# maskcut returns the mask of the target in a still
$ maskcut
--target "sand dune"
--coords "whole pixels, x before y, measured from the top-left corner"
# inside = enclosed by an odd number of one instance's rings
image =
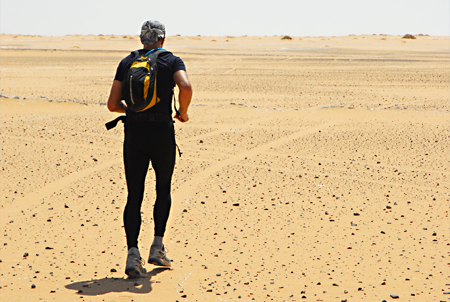
[[[138,36],[86,36],[42,37],[2,35],[0,104],[1,174],[1,222],[4,232],[0,252],[0,296],[2,301],[424,301],[450,301],[449,236],[449,106],[448,37],[417,36],[415,40],[404,40],[399,36],[297,37],[281,41],[282,37],[168,37],[166,48],[183,58],[195,90],[189,123],[176,123],[177,142],[184,154],[177,161],[173,184],[173,204],[165,241],[174,266],[168,270],[147,266],[148,276],[140,279],[126,279],[124,273],[126,246],[122,217],[126,194],[122,157],[123,125],[107,132],[103,124],[117,116],[104,107],[117,64],[130,51],[139,47]],[[153,233],[152,213],[154,178],[151,170],[148,176],[140,241],[141,254],[147,257]]]

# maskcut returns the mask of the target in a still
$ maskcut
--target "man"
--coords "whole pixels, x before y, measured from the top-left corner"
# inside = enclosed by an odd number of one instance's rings
[[[173,88],[176,84],[179,88],[179,109],[174,117],[182,123],[189,121],[188,110],[192,95],[192,88],[187,76],[185,65],[181,59],[168,52],[159,53],[157,64],[157,92],[160,102],[143,112],[137,112],[131,111],[123,100],[122,93],[122,82],[134,60],[134,56],[132,54],[124,58],[118,66],[107,104],[107,108],[112,112],[126,113],[124,149],[124,163],[128,193],[127,202],[124,212],[124,223],[128,249],[128,253],[125,273],[130,277],[140,277],[145,271],[138,247],[138,239],[141,222],[141,205],[144,193],[145,179],[150,161],[155,172],[156,178],[156,198],[153,215],[154,219],[154,239],[150,249],[148,263],[167,267],[171,265],[163,244],[163,239],[171,205],[171,197],[170,190],[175,161],[176,147],[171,105],[173,93]],[[165,41],[165,25],[152,19],[142,25],[140,37],[144,49],[139,50],[139,54],[143,55],[150,51],[162,48]]]

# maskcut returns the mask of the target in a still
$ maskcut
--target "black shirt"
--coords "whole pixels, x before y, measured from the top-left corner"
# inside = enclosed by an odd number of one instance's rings
[[[160,99],[159,103],[145,111],[137,113],[127,109],[126,113],[127,115],[140,114],[151,114],[155,113],[172,115],[172,109],[171,105],[172,101],[172,94],[175,84],[173,76],[176,71],[182,70],[186,71],[185,65],[181,58],[178,57],[169,52],[166,52],[159,54],[157,62],[158,71],[157,76],[157,95]],[[134,55],[130,54],[120,62],[114,79],[122,82],[134,60]],[[139,54],[143,55],[150,50],[140,49]]]

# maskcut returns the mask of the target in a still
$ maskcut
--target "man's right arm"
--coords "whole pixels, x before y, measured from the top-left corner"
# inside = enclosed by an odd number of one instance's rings
[[[114,80],[114,81],[111,88],[110,95],[108,99],[107,106],[108,110],[112,112],[125,113],[126,109],[126,104],[125,102],[121,100],[122,84],[123,83],[117,80]]]
[[[188,113],[188,108],[190,104],[193,90],[188,78],[186,71],[182,70],[177,70],[174,74],[173,78],[179,89],[179,98],[178,96],[180,106],[179,109],[179,115],[176,113],[175,118],[182,122],[187,122],[189,119]]]

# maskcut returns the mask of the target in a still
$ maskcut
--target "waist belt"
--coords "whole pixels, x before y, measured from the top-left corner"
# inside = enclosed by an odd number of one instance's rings
[[[141,115],[134,115],[126,116],[124,115],[120,116],[113,120],[105,124],[105,125],[108,131],[109,130],[117,126],[117,123],[120,121],[124,122],[122,123],[134,121],[139,122],[173,122],[173,118],[169,115],[161,114],[143,114]]]

